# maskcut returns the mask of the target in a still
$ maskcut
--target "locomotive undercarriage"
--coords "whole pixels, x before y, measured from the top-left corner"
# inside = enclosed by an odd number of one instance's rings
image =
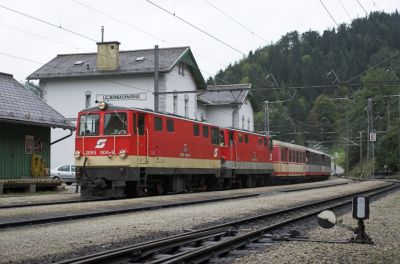
[[[81,197],[88,197],[118,198],[129,197],[137,197],[157,194],[180,193],[198,191],[206,191],[222,189],[230,189],[256,187],[279,184],[320,180],[327,178],[322,176],[314,177],[277,177],[271,176],[271,171],[223,169],[224,170],[210,169],[181,169],[159,168],[149,168],[145,167],[135,168],[130,167],[114,168],[87,168],[79,167],[77,175],[78,184],[81,186]]]
[[[178,169],[156,168],[146,168],[148,167],[134,168],[127,167],[119,168],[85,168],[81,167],[77,169],[77,181],[81,188],[81,197],[107,197],[111,198],[134,197],[156,194],[179,193],[185,192],[207,190],[220,188],[222,184],[219,170],[213,169]]]

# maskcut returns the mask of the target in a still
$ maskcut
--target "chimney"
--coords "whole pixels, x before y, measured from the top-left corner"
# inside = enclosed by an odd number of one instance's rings
[[[96,62],[97,70],[102,71],[108,71],[115,70],[118,68],[119,64],[119,48],[120,42],[114,41],[110,41],[112,42],[98,42],[97,45],[97,60]]]

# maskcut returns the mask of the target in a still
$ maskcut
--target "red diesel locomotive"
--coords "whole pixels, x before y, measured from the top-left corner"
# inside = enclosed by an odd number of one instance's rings
[[[164,114],[140,109],[112,106],[101,102],[98,107],[86,109],[79,113],[76,136],[75,153],[78,183],[81,187],[81,196],[126,197],[140,196],[150,193],[184,192],[185,191],[262,186],[281,178],[311,178],[317,176],[327,177],[331,173],[321,164],[310,164],[311,153],[328,162],[329,156],[303,147],[272,140],[270,136],[234,129],[221,127],[173,115]],[[282,147],[289,153],[291,148],[301,149],[305,158],[290,161],[283,158],[278,148]],[[299,168],[293,169],[299,163],[303,164]]]

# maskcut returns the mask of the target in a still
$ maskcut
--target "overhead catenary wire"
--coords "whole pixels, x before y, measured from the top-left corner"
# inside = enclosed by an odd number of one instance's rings
[[[95,42],[96,43],[98,42],[94,39],[90,37],[84,35],[80,33],[70,30],[64,28],[60,26],[58,26],[50,22],[44,20],[16,10],[12,9],[0,4],[0,7],[18,14],[29,18],[37,21],[68,32],[73,34]],[[200,70],[196,65],[192,64],[187,61],[185,61],[187,64],[196,69],[200,71]],[[229,82],[221,78],[216,78],[227,84],[231,84]],[[146,58],[148,61],[153,62],[150,58]],[[164,65],[160,64],[162,65],[160,66],[166,66]],[[174,69],[172,69],[176,71],[178,70]]]
[[[336,21],[333,16],[325,5],[322,0],[319,0],[321,4],[324,8],[325,10],[331,18],[336,25],[338,28],[339,26],[339,25]]]
[[[215,5],[209,1],[207,0],[202,0],[210,6],[212,7],[224,15],[237,24],[250,33],[258,38],[263,41],[267,41],[267,40],[246,26],[244,25],[236,19],[232,17],[232,16],[228,14],[220,8],[219,8]]]
[[[238,49],[229,44],[213,35],[202,29],[190,22],[180,17],[166,9],[149,0],[143,0],[145,1],[152,5],[169,14],[188,25],[192,27],[206,35],[220,43],[226,46],[240,54],[244,56],[246,56],[246,54]]]
[[[52,65],[47,65],[46,63],[40,62],[33,60],[14,55],[3,52],[0,51],[0,55],[6,56],[12,58],[31,63],[37,64],[43,66],[59,69],[68,71],[68,69]],[[127,84],[111,80],[108,80],[103,78],[99,81],[115,84],[122,86],[123,86],[136,89],[140,91],[149,92],[154,92],[151,90],[134,86],[130,84]],[[228,115],[231,117],[233,113],[222,110],[218,110],[220,113]],[[177,100],[185,102],[186,100],[187,99],[177,98]],[[71,70],[70,73],[74,73]]]

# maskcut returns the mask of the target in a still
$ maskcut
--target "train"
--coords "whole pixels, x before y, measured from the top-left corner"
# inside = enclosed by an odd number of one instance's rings
[[[330,177],[331,160],[329,155],[306,147],[275,140],[269,135],[220,126],[175,115],[156,112],[148,110],[116,106],[101,101],[96,107],[89,108],[79,111],[75,141],[75,156],[77,184],[81,187],[81,197],[106,197],[115,198],[143,196],[153,194],[162,194],[263,186],[276,183],[321,180]]]

